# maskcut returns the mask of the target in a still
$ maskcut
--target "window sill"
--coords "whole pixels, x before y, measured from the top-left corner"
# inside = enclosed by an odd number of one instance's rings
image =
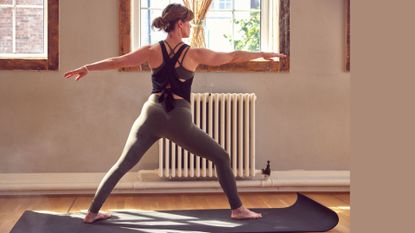
[[[58,66],[57,62],[51,62],[47,59],[0,59],[0,64],[1,70],[58,70]]]
[[[226,64],[220,66],[216,66],[200,65],[197,67],[196,72],[282,72],[288,70],[283,67],[287,67],[286,62],[280,61],[270,61],[262,59],[261,60],[257,59],[259,60],[254,60],[246,62]],[[150,67],[146,64],[136,67],[121,68],[119,71],[125,71],[129,72],[134,71],[150,71]]]

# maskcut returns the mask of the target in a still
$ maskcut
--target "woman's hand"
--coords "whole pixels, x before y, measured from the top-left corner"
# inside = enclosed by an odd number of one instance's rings
[[[89,72],[86,66],[82,66],[82,67],[76,69],[68,72],[64,74],[65,79],[66,78],[70,78],[75,77],[76,81],[82,78],[88,74]]]
[[[262,52],[262,57],[267,60],[274,60],[270,58],[275,57],[286,58],[287,56],[288,55],[278,53],[268,52]]]

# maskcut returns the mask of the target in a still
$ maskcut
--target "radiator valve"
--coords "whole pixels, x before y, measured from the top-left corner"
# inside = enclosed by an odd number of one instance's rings
[[[270,166],[270,162],[268,159],[267,164],[265,169],[260,169],[262,170],[262,174],[267,175],[265,176],[270,176],[271,172]]]

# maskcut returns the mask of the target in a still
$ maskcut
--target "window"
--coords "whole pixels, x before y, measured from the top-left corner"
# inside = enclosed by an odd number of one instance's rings
[[[289,0],[213,0],[205,19],[204,23],[205,27],[205,37],[206,47],[213,50],[226,52],[234,50],[257,51],[271,51],[289,54]],[[151,23],[154,18],[160,16],[164,7],[171,3],[178,3],[183,4],[183,0],[165,0],[161,1],[147,0],[132,0],[128,1],[120,1],[120,53],[125,54],[142,46],[148,44],[152,44],[164,39],[166,35],[164,32],[151,29]],[[280,61],[268,61],[261,59],[256,60],[243,63],[231,64],[227,64],[217,67],[210,67],[203,65],[199,65],[198,70],[207,71],[267,71],[274,72],[282,70],[287,71],[289,62],[287,58]],[[124,68],[121,70],[149,70],[148,66],[145,64],[136,69],[132,68]],[[183,38],[184,42],[190,44],[189,38]]]
[[[59,0],[0,0],[0,69],[46,70],[58,70],[58,14],[59,8],[58,4]]]
[[[0,57],[21,58],[19,57],[47,58],[46,49],[46,42],[45,33],[48,29],[44,27],[47,20],[44,13],[45,3],[41,0],[24,1],[20,0],[0,0],[1,7],[0,9],[1,15],[0,26],[2,30],[0,48]]]
[[[272,38],[276,38],[279,27],[278,20],[272,17],[278,13],[279,1],[271,0],[246,0],[230,1],[214,0],[207,14],[205,22],[205,37],[206,47],[218,51],[230,51],[234,50],[257,51],[270,51],[279,52],[278,41]]]
[[[273,40],[276,36],[279,27],[278,21],[272,17],[278,13],[278,1],[272,0],[240,0],[236,1],[226,0],[213,0],[210,7],[205,20],[204,27],[206,47],[213,50],[218,51],[246,50],[247,51],[270,51],[279,52],[277,40]],[[154,18],[160,16],[164,8],[171,3],[182,3],[182,0],[157,1],[151,0],[134,0],[135,4],[132,10],[133,15],[132,26],[134,32],[132,49],[134,50],[144,45],[155,43],[165,38],[166,33],[157,30],[153,31],[150,26]],[[184,38],[185,43],[190,43],[189,38]],[[133,26],[138,24],[141,26]]]

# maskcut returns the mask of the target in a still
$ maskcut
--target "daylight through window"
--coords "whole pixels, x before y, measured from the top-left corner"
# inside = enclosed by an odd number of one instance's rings
[[[42,59],[47,58],[47,0],[0,0],[0,58],[37,58]]]
[[[235,50],[258,51],[270,51],[279,52],[278,27],[278,20],[279,0],[213,0],[205,19],[204,24],[203,22],[206,47],[213,50],[226,52]],[[166,32],[151,29],[152,20],[162,14],[162,10],[170,3],[178,3],[183,4],[183,0],[135,0],[133,3],[132,31],[133,35],[132,40],[132,48],[136,49],[144,45],[156,43],[166,37]],[[183,38],[184,43],[190,44],[190,38]]]

